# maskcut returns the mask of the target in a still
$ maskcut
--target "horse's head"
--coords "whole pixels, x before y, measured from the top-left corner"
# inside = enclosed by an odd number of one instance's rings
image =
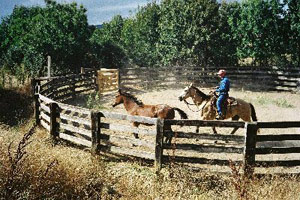
[[[191,89],[193,85],[192,82],[190,85],[185,88],[184,89],[181,94],[180,94],[178,98],[180,102],[181,101],[185,100],[190,97],[191,97]]]
[[[112,103],[112,107],[114,107],[122,103],[124,103],[123,95],[121,89],[119,89],[117,95],[115,97],[115,101],[113,105]]]

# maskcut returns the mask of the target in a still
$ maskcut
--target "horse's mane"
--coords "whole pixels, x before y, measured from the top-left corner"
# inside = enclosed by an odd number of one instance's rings
[[[196,87],[192,85],[191,87],[195,89],[197,94],[200,96],[201,96],[201,98],[205,100],[210,98],[209,95],[207,95],[201,91]]]
[[[138,99],[134,96],[131,94],[124,92],[120,93],[123,95],[124,95],[124,96],[129,98],[133,100],[137,105],[142,106],[144,105],[142,101]]]

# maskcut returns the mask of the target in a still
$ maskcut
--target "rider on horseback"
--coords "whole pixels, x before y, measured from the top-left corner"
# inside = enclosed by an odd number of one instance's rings
[[[222,104],[225,102],[229,95],[228,93],[230,89],[230,83],[229,79],[224,75],[226,75],[226,71],[223,69],[222,69],[217,73],[220,78],[221,78],[220,84],[217,88],[216,86],[216,92],[219,93],[219,97],[218,97],[216,105],[217,107],[218,117],[215,119],[222,120],[223,120],[225,116],[223,115],[222,108]]]

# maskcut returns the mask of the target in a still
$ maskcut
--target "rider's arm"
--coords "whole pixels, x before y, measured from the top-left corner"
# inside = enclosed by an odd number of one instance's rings
[[[220,83],[220,85],[218,89],[217,88],[216,92],[228,92],[229,88],[229,83],[228,79],[223,79]]]

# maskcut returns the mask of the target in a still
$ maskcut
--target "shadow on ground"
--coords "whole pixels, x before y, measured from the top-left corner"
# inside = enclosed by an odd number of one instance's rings
[[[28,91],[23,91],[6,89],[0,88],[0,123],[11,126],[14,126],[19,124],[27,120],[32,116],[33,110],[32,103],[32,99]]]

